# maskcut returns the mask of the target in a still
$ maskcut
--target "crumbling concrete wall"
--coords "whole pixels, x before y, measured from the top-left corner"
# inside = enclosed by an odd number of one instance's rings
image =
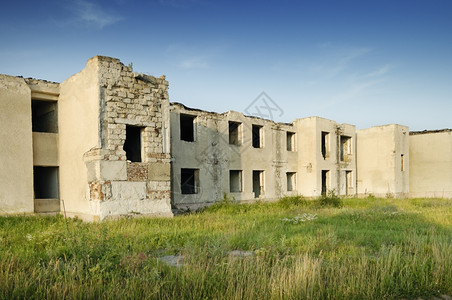
[[[356,192],[355,188],[356,184],[356,156],[355,145],[356,141],[355,134],[356,129],[354,125],[344,124],[339,124],[333,121],[318,117],[309,117],[295,120],[294,124],[297,130],[299,150],[298,153],[298,167],[299,179],[298,190],[302,195],[311,197],[316,196],[333,191],[337,194],[342,195],[354,195]],[[341,145],[341,136],[343,141],[344,137],[348,139],[346,145]],[[343,151],[341,156],[341,146]]]
[[[33,161],[32,138],[31,107],[31,91],[24,79],[5,75],[0,75],[0,184],[0,213],[4,214],[15,213],[31,213],[34,211],[33,199]]]
[[[409,141],[409,131],[408,127],[395,124],[390,125],[377,126],[362,130],[357,130],[357,151],[358,155],[357,159],[358,173],[358,194],[362,195],[387,196],[406,196],[409,190],[410,155],[409,150],[410,146]]]
[[[86,69],[64,82],[61,89],[61,103],[60,107],[61,133],[65,137],[59,140],[63,150],[69,150],[62,158],[62,182],[65,188],[64,197],[69,213],[95,220],[124,215],[154,215],[171,216],[170,195],[170,159],[168,139],[168,83],[165,79],[134,73],[131,68],[123,65],[118,59],[96,56],[88,61]],[[127,126],[139,127],[141,162],[128,161],[124,147]],[[77,183],[75,187],[69,187],[75,176]],[[70,174],[72,168],[77,172],[76,176]],[[71,191],[77,191],[75,196],[70,195]]]
[[[452,198],[452,130],[441,130],[437,131],[411,132],[409,137],[410,149],[409,153],[410,157],[409,166],[409,188],[411,197],[443,197]]]
[[[171,145],[173,161],[172,166],[173,204],[180,208],[194,208],[221,200],[225,194],[239,201],[246,201],[260,199],[272,200],[287,194],[293,194],[297,191],[287,191],[286,172],[296,172],[297,158],[296,152],[286,150],[286,131],[293,131],[293,127],[288,124],[282,124],[254,117],[247,117],[240,113],[232,111],[221,114],[191,109],[176,103],[171,103]],[[182,169],[195,170],[195,193],[184,193],[182,188],[183,182]],[[181,115],[191,117],[194,126],[188,130],[193,130],[193,136],[184,141],[181,137]],[[256,183],[253,183],[253,172],[262,171],[261,178],[262,189],[257,198],[254,190]],[[237,142],[230,140],[229,122],[237,123]],[[231,171],[240,173],[236,187],[231,190]],[[255,134],[259,139],[253,147],[253,124],[255,129]]]

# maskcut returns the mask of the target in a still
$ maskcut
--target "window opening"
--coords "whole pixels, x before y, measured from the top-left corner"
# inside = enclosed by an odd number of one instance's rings
[[[254,196],[255,198],[259,198],[264,192],[264,172],[262,171],[253,171],[253,188]]]
[[[57,105],[57,101],[50,101],[32,100],[32,131],[37,132],[58,133]]]
[[[229,121],[229,144],[239,145],[240,143],[240,131],[239,133],[240,125],[241,123]]]
[[[262,135],[263,127],[258,125],[252,125],[252,146],[255,148],[262,148],[263,146]]]
[[[290,132],[288,131],[286,135],[286,141],[287,151],[295,151],[295,134],[294,132]]]
[[[321,150],[323,158],[325,159],[329,157],[329,133],[327,132],[322,132],[321,135]]]
[[[296,190],[296,173],[294,172],[288,172],[286,173],[287,181],[287,191],[292,191]]]
[[[144,129],[143,127],[139,127],[126,125],[126,138],[124,144],[123,149],[126,153],[126,157],[128,161],[135,162],[142,162],[142,150],[141,133]]]
[[[59,198],[58,177],[58,167],[42,167],[34,166],[34,189],[35,199],[55,199]]]
[[[199,170],[197,169],[181,169],[181,193],[184,194],[197,194],[199,189]]]
[[[242,171],[240,170],[230,170],[230,192],[242,192]]]
[[[194,140],[194,121],[196,117],[190,115],[180,114],[180,139],[184,141],[191,142],[195,141]]]

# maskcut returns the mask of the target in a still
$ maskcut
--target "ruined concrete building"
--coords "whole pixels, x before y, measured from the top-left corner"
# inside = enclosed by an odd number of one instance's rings
[[[183,104],[169,102],[168,83],[163,76],[159,78],[137,73],[114,58],[95,56],[88,61],[85,69],[60,84],[0,74],[0,214],[37,213],[64,213],[87,220],[96,220],[125,215],[171,216],[174,208],[196,208],[222,199],[225,193],[239,201],[248,201],[258,199],[273,200],[285,195],[318,196],[330,190],[342,195],[360,196],[372,194],[376,196],[452,197],[452,130],[409,132],[408,127],[399,125],[385,125],[357,131],[353,125],[343,124],[317,117],[298,119],[289,124],[248,116],[232,111],[222,114],[187,108]]]

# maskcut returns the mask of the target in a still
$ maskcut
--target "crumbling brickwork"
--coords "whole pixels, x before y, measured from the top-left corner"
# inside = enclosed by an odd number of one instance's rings
[[[159,78],[133,72],[131,67],[125,66],[117,59],[105,57],[96,57],[98,61],[98,72],[100,100],[100,126],[99,131],[102,148],[98,149],[92,149],[84,155],[89,174],[95,175],[89,178],[90,200],[97,202],[101,218],[112,215],[135,213],[146,214],[159,214],[159,209],[154,207],[163,205],[162,210],[170,211],[170,198],[171,194],[170,179],[170,155],[165,143],[165,117],[167,117],[169,104],[168,95],[168,83],[163,76]],[[139,161],[130,161],[125,150],[128,126],[136,129],[139,135],[137,142],[140,146]],[[162,170],[168,169],[167,176],[153,177],[153,169]],[[108,210],[102,209],[104,201],[115,202],[121,202],[115,207],[108,204]],[[153,207],[150,211],[145,207]],[[147,205],[141,201],[148,201]]]

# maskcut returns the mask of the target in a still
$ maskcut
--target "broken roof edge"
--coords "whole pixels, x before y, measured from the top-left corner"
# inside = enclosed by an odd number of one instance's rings
[[[23,78],[27,83],[31,83],[31,81],[37,81],[41,83],[54,84],[60,85],[60,82],[58,82],[42,79],[31,77],[16,76],[16,77],[21,78]]]
[[[357,128],[355,124],[345,123],[340,123],[334,120],[322,117],[315,115],[317,116],[312,116],[300,118],[298,118],[294,121],[300,121],[307,120],[311,119],[322,120],[335,123],[335,125],[340,126],[349,126]]]
[[[437,133],[452,132],[452,129],[446,128],[445,129],[433,130],[414,131],[410,131],[409,134],[410,135],[415,135],[430,134]]]
[[[373,129],[385,127],[395,127],[399,126],[400,127],[404,127],[409,128],[409,126],[396,123],[393,123],[389,124],[377,125],[366,128],[361,128],[356,130],[358,131],[358,130],[360,131]]]
[[[187,111],[191,111],[195,112],[206,113],[218,116],[224,116],[233,114],[237,114],[242,116],[245,118],[253,119],[272,123],[275,125],[294,126],[293,122],[289,123],[283,122],[278,122],[268,119],[263,118],[256,116],[254,116],[246,115],[241,112],[231,110],[221,113],[204,110],[196,108],[192,108],[185,105],[179,102],[170,102],[170,106],[178,107],[183,109]]]

